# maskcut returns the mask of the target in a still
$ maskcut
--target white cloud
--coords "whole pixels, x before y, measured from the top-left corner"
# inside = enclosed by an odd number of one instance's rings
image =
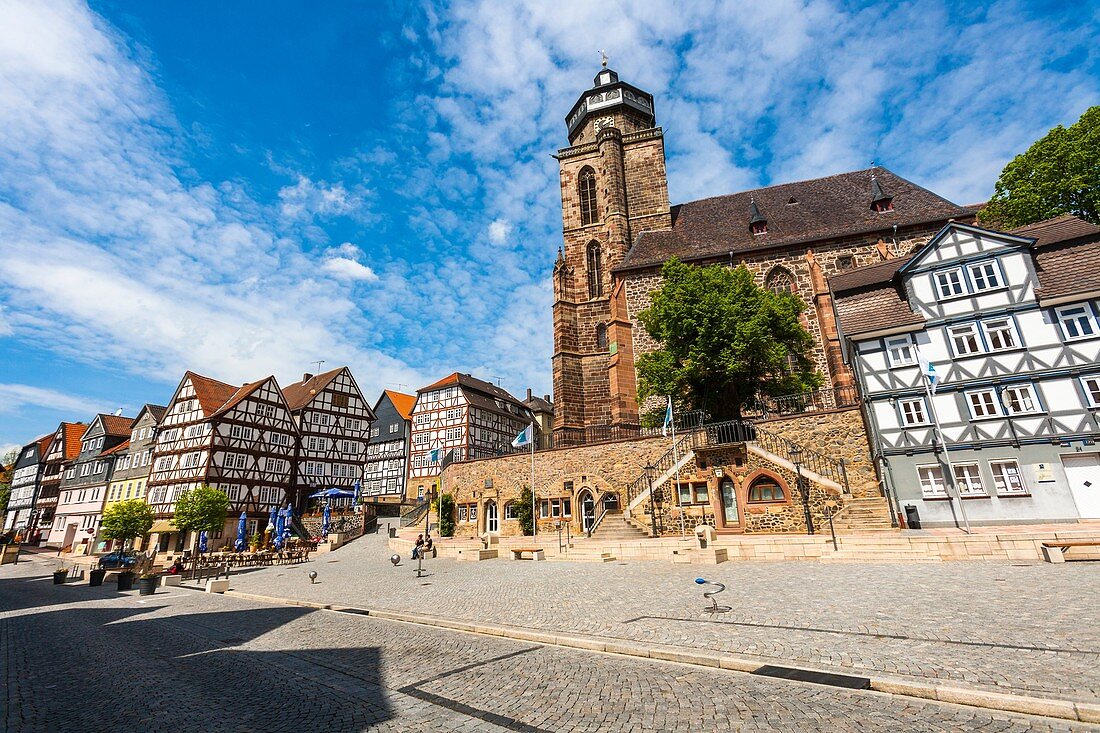
[[[322,269],[341,279],[373,282],[379,280],[378,276],[371,268],[351,259],[343,257],[334,257],[325,260],[322,265]]]
[[[105,410],[105,406],[94,400],[49,389],[20,384],[0,383],[0,413],[12,413],[26,407],[38,407],[84,415],[94,414]]]
[[[488,233],[490,241],[494,244],[504,244],[512,231],[512,227],[511,223],[504,219],[496,219],[488,226]]]
[[[299,173],[296,184],[279,189],[280,212],[287,220],[311,221],[317,218],[329,218],[339,216],[354,216],[362,220],[370,219],[367,209],[367,200],[370,194],[364,187],[358,185],[349,191],[342,182],[330,183],[323,181],[315,181]]]

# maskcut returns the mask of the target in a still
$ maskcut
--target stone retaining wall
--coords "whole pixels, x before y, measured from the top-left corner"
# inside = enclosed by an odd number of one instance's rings
[[[850,489],[855,498],[880,496],[878,477],[871,459],[869,442],[861,411],[858,407],[804,413],[797,415],[757,421],[759,427],[769,432],[797,443],[814,451],[845,460]]]

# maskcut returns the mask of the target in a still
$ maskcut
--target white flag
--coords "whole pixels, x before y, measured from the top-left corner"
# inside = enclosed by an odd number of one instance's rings
[[[671,397],[669,395],[662,431],[662,435],[667,437],[672,426],[673,422],[673,405]]]
[[[928,380],[930,393],[934,395],[937,390],[939,379],[933,364],[918,350],[917,354],[918,360],[922,375]]]
[[[511,444],[514,447],[522,447],[532,444],[534,439],[534,424],[533,421],[530,425],[518,434]]]

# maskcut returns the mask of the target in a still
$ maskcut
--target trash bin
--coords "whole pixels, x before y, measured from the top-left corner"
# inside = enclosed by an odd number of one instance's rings
[[[905,505],[904,507],[907,527],[911,529],[921,529],[921,525],[918,511],[916,506],[912,505]]]
[[[396,538],[397,534],[397,529],[392,526],[388,526],[388,538]]]

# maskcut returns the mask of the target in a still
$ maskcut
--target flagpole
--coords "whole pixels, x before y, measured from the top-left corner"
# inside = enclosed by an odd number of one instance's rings
[[[672,448],[674,456],[675,476],[676,484],[675,491],[680,518],[682,540],[686,537],[685,520],[684,511],[680,494],[679,458],[676,441],[674,411],[672,399],[669,395],[669,407],[672,418],[670,422],[672,441]]]
[[[531,447],[530,453],[531,459],[531,483],[532,505],[532,538],[537,541],[537,530],[538,508],[537,496],[535,488],[535,468],[534,464],[535,446],[533,423],[531,424],[531,439],[530,443]]]
[[[958,500],[959,510],[964,522],[964,530],[967,534],[971,534],[971,530],[966,513],[963,499],[956,482],[953,465],[951,461],[947,444],[940,425],[931,390],[931,381],[925,373],[923,379],[927,396],[935,433],[943,449],[949,477],[949,483]]]

